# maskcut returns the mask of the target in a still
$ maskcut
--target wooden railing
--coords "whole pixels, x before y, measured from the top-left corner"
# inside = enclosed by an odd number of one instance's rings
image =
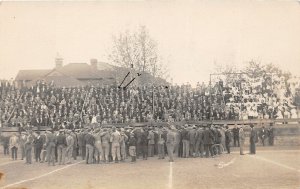
[[[297,119],[261,119],[241,120],[216,120],[196,121],[184,121],[171,123],[165,122],[152,122],[132,123],[127,123],[107,124],[103,124],[100,126],[108,128],[113,126],[120,127],[133,126],[137,127],[158,126],[162,126],[170,124],[179,125],[189,124],[202,125],[212,124],[217,125],[225,125],[223,124],[232,125],[236,125],[234,124],[241,125],[248,125],[253,124],[259,126],[272,124],[274,125],[285,124],[283,125],[290,124],[299,124],[300,122],[300,118],[295,118]],[[0,132],[15,132],[19,131],[19,127],[2,127],[1,129],[0,127]],[[41,126],[40,129],[42,131],[52,128],[45,126]],[[37,130],[37,127],[33,127],[33,130]]]

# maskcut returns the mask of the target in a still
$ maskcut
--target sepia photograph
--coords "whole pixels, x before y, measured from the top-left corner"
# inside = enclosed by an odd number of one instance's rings
[[[96,0],[26,1],[0,0],[0,189],[203,189],[300,189],[300,0],[198,0]]]

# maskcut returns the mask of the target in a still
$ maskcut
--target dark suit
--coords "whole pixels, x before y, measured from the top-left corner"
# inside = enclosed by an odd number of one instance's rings
[[[206,157],[209,157],[209,153],[210,153],[212,157],[213,155],[212,148],[211,148],[213,144],[214,138],[214,136],[211,130],[209,129],[205,129],[207,130],[204,130],[202,138],[204,146],[204,149],[206,153]]]
[[[230,144],[231,140],[232,136],[231,138],[231,133],[229,129],[228,128],[225,132],[225,146],[228,154],[229,152],[230,154]]]
[[[254,154],[256,153],[256,149],[255,144],[257,141],[257,135],[256,131],[252,128],[251,127],[250,134],[250,154]]]
[[[40,136],[34,139],[35,153],[35,158],[36,162],[42,161],[41,160],[41,159],[40,155],[43,147],[43,142],[44,144],[43,138]]]

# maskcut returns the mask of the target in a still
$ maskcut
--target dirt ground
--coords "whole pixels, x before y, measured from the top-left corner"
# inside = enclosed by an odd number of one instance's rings
[[[144,160],[139,160],[134,165],[128,162],[115,164],[97,164],[88,165],[80,160],[75,161],[74,164],[50,166],[44,163],[34,163],[31,165],[27,165],[21,160],[14,161],[0,154],[0,171],[2,174],[0,184],[0,188],[30,188],[34,189],[47,188],[55,189],[66,188],[71,189],[75,188],[84,189],[112,189],[129,188],[136,189],[144,188],[148,189],[153,188],[180,189],[187,188],[191,189],[206,188],[241,188],[252,189],[263,188],[268,189],[281,188],[293,189],[300,188],[300,147],[258,147],[256,155],[248,155],[240,156],[236,147],[231,154],[223,154],[215,158],[177,158],[174,163],[169,163],[167,159],[159,160],[155,157]]]

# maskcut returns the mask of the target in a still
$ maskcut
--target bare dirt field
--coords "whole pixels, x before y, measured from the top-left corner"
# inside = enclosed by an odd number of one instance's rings
[[[30,188],[35,189],[46,188],[57,189],[61,188],[98,189],[112,189],[129,188],[136,189],[144,188],[148,189],[153,188],[180,189],[187,188],[191,189],[195,188],[246,188],[252,189],[263,188],[268,189],[281,188],[293,189],[300,188],[300,147],[258,147],[256,155],[248,155],[240,156],[236,147],[231,154],[224,154],[215,158],[177,158],[174,163],[169,163],[167,159],[159,160],[155,157],[147,160],[139,160],[134,165],[128,162],[115,164],[97,164],[87,165],[80,159],[69,165],[63,165],[49,166],[44,163],[34,163],[31,165],[24,164],[24,161],[14,161],[0,154],[0,172],[3,174],[0,182],[0,188]]]

